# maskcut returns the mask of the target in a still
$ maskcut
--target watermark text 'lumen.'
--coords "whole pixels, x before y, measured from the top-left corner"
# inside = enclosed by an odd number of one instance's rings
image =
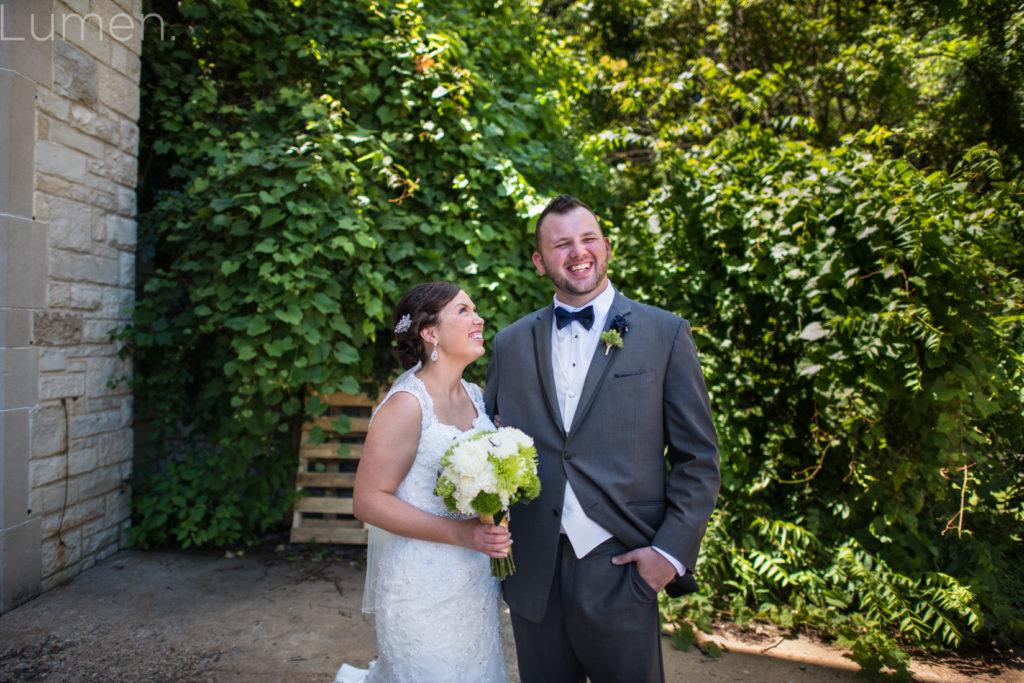
[[[155,23],[159,26],[160,40],[164,40],[164,19],[158,14],[140,14],[137,21],[130,15],[123,12],[115,14],[108,18],[105,23],[100,15],[93,13],[82,15],[68,14],[58,17],[52,13],[48,15],[33,13],[29,16],[28,32],[19,33],[10,27],[4,5],[0,3],[0,41],[18,42],[27,40],[48,41],[57,36],[67,40],[69,35],[73,38],[77,35],[79,41],[85,42],[87,28],[99,30],[99,40],[103,40],[106,34],[120,42],[129,42],[139,35],[140,39],[145,37],[147,23]]]

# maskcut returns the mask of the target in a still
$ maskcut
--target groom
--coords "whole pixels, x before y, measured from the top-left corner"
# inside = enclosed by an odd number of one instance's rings
[[[532,436],[538,451],[542,492],[536,500],[513,511],[511,524],[517,572],[504,582],[504,595],[511,614],[523,683],[578,681],[663,681],[657,594],[664,587],[671,596],[696,591],[692,572],[719,487],[718,447],[708,397],[688,322],[665,311],[629,300],[616,291],[606,278],[611,245],[588,206],[563,194],[550,202],[538,220],[533,265],[554,284],[554,303],[524,317],[496,335],[487,374],[485,401],[489,413]],[[615,328],[622,343],[607,344],[601,334]]]

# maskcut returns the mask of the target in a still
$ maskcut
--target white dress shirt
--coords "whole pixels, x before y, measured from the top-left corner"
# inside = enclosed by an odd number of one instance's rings
[[[590,330],[586,330],[577,320],[558,330],[556,320],[552,321],[552,365],[557,399],[566,431],[570,432],[590,363],[600,341],[615,295],[614,287],[609,282],[604,290],[584,306],[574,307],[561,303],[555,294],[554,305],[574,312],[593,305],[594,321]],[[613,535],[586,515],[570,484],[566,481],[561,522],[561,529],[569,539],[577,558],[581,558]],[[660,549],[654,548],[671,562],[680,576],[685,572],[685,567],[673,557]]]

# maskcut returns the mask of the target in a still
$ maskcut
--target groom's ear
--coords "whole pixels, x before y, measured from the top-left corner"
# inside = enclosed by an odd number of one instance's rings
[[[541,275],[546,275],[546,271],[543,259],[539,252],[534,252],[532,256],[533,263],[538,271]]]

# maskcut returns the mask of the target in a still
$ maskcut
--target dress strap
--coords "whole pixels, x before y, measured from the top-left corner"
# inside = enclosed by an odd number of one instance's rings
[[[420,405],[421,411],[421,429],[424,430],[432,424],[436,419],[434,412],[433,402],[422,381],[415,374],[422,366],[419,364],[401,374],[395,381],[384,398],[378,405],[371,420],[370,425],[382,406],[396,393],[402,391],[409,393],[416,397]]]
[[[468,394],[477,410],[479,416],[484,416],[486,413],[482,390],[480,388],[477,384],[467,381],[463,379],[462,382]]]

